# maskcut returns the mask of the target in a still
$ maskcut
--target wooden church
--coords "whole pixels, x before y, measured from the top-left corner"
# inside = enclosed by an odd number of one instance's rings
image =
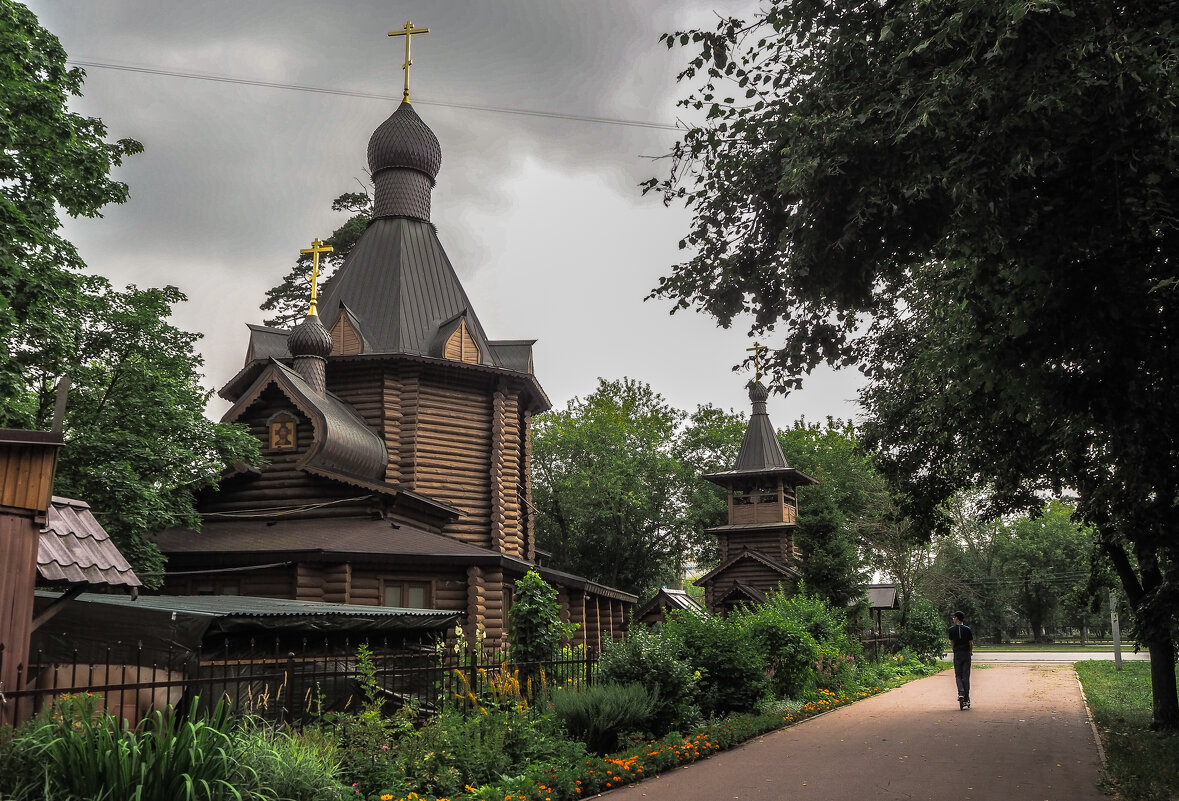
[[[591,646],[622,636],[635,596],[539,565],[532,506],[530,419],[551,406],[533,371],[532,340],[493,340],[485,331],[430,221],[432,190],[441,165],[440,141],[408,102],[404,101],[371,135],[367,157],[375,191],[372,219],[338,271],[327,281],[305,320],[290,330],[251,325],[244,367],[218,393],[234,404],[222,419],[247,425],[261,441],[266,467],[238,470],[201,498],[202,529],[165,531],[156,540],[169,559],[166,594],[235,594],[354,604],[463,611],[470,641],[481,631],[489,646],[502,643],[515,580],[533,568],[557,588],[565,621],[581,624],[576,640]]]
[[[757,379],[748,388],[753,410],[733,469],[702,476],[726,489],[728,502],[728,523],[707,530],[719,539],[719,566],[695,581],[704,588],[708,612],[723,615],[739,605],[755,605],[765,602],[769,593],[778,590],[779,586],[792,587],[801,576],[796,567],[801,555],[793,539],[797,525],[798,487],[818,483],[815,479],[788,465],[767,412],[768,389]]]

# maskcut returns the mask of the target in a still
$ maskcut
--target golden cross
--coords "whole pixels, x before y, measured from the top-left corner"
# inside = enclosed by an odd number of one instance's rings
[[[409,69],[412,64],[411,53],[411,39],[412,35],[428,33],[429,28],[415,28],[412,21],[407,21],[403,29],[389,32],[388,36],[405,36],[405,61],[403,65],[403,69],[405,74],[404,83],[403,102],[409,102]]]
[[[319,257],[320,253],[332,252],[334,247],[326,245],[316,237],[311,244],[311,248],[307,249],[301,249],[300,253],[309,253],[313,254],[313,269],[311,277],[311,294],[309,315],[317,315],[317,283],[319,275]]]
[[[755,381],[759,381],[762,375],[761,368],[761,358],[768,348],[755,341],[753,347],[747,348],[747,352],[752,352],[753,356],[755,371]]]

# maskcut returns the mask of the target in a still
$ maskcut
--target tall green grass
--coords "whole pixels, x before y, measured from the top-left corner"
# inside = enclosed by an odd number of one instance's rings
[[[1083,661],[1075,664],[1095,721],[1101,732],[1107,755],[1106,783],[1121,795],[1122,801],[1173,801],[1179,797],[1179,734],[1165,734],[1150,730],[1152,706],[1150,662],[1124,662],[1119,672],[1111,661]]]

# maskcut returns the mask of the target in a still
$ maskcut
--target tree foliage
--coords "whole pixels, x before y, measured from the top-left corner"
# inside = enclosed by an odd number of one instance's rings
[[[873,491],[881,481],[869,458],[858,449],[856,433],[851,423],[829,419],[823,424],[800,422],[778,433],[788,464],[819,480],[820,484],[800,490],[798,524],[796,538],[803,555],[801,570],[806,588],[840,608],[862,599],[867,579],[860,532],[884,511],[875,505],[880,498]]]
[[[674,442],[686,416],[647,385],[634,380],[600,381],[596,390],[584,399],[573,398],[563,411],[553,411],[534,419],[533,437],[534,503],[540,513],[537,519],[538,545],[552,553],[554,565],[631,592],[643,592],[676,580],[697,542],[684,514],[686,473],[674,452]]]
[[[301,321],[307,312],[307,301],[310,296],[311,254],[300,253],[293,268],[278,285],[266,291],[267,300],[259,307],[263,311],[273,315],[263,321],[267,326],[290,327]],[[332,203],[332,210],[348,212],[352,215],[323,242],[332,247],[333,251],[321,255],[320,266],[321,271],[320,284],[330,278],[343,262],[363,233],[371,217],[372,199],[367,192],[341,194]]]
[[[46,428],[53,414],[54,388],[61,376],[68,375],[72,382],[65,416],[65,445],[59,453],[55,493],[87,501],[128,560],[149,586],[159,583],[165,561],[148,535],[178,524],[198,529],[201,521],[194,507],[194,491],[214,485],[227,465],[239,461],[258,462],[259,442],[242,426],[213,423],[203,415],[210,393],[202,387],[195,344],[200,335],[179,330],[168,322],[173,305],[186,299],[176,288],[114,290],[104,278],[86,277],[82,303],[46,340],[29,342],[25,356],[27,388],[18,405],[33,428]]]
[[[751,22],[723,19],[714,31],[690,31],[667,38],[697,51],[683,77],[704,82],[685,102],[708,116],[677,145],[670,178],[648,184],[694,208],[694,224],[682,245],[692,253],[655,291],[682,308],[699,307],[726,324],[747,311],[758,334],[781,325],[783,345],[771,359],[777,385],[791,388],[816,363],[861,364],[872,380],[865,394],[869,441],[879,447],[884,469],[907,482],[908,512],[945,529],[938,506],[962,487],[986,485],[996,512],[1035,508],[1045,496],[1075,490],[1080,519],[1095,525],[1135,610],[1135,628],[1152,653],[1156,726],[1179,727],[1172,632],[1179,603],[1179,453],[1174,408],[1179,359],[1174,349],[1179,135],[1177,0],[1135,4],[1104,0],[941,0],[885,3],[776,1]]]
[[[127,199],[127,185],[109,178],[124,156],[140,152],[141,146],[133,140],[106,141],[106,129],[101,120],[71,113],[67,106],[70,96],[80,96],[84,71],[66,66],[66,54],[58,39],[39,25],[36,16],[22,4],[0,0],[0,239],[4,243],[0,253],[0,425],[19,426],[28,423],[10,404],[24,392],[22,353],[30,339],[42,339],[58,330],[80,297],[82,263],[74,247],[58,234],[62,224],[59,213],[94,218],[107,203],[121,203]]]

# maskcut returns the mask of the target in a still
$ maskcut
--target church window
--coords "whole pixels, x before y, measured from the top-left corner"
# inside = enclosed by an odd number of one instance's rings
[[[269,450],[296,450],[298,443],[298,427],[296,418],[288,412],[280,412],[268,419],[269,439]]]

